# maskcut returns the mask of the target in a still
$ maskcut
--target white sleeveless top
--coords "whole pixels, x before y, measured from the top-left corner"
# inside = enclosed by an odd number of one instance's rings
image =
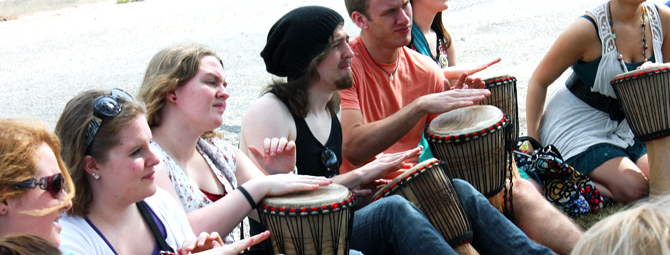
[[[237,181],[235,176],[236,166],[236,159],[233,148],[229,143],[224,140],[217,138],[211,138],[205,139],[199,138],[197,144],[197,150],[202,154],[209,166],[219,181],[224,187],[226,193],[232,192],[237,186]],[[201,190],[197,188],[192,181],[168,154],[156,142],[151,141],[152,150],[157,153],[164,164],[169,177],[183,206],[187,213],[204,207],[213,203]],[[225,236],[224,240],[228,245],[236,240],[236,235],[232,234],[241,227],[238,225],[232,232]],[[225,215],[216,215],[216,217],[225,217]]]
[[[540,142],[544,145],[552,144],[557,147],[566,160],[584,151],[595,144],[606,143],[625,148],[633,144],[634,136],[626,120],[619,122],[610,119],[609,115],[590,106],[575,96],[567,88],[565,84],[561,84],[548,101],[540,125]],[[617,98],[610,82],[616,75],[623,73],[620,62],[617,58],[618,54],[617,48],[611,33],[607,11],[607,2],[588,12],[594,15],[602,45],[602,57],[599,64],[594,85],[592,91],[614,98]],[[652,34],[653,52],[656,62],[663,63],[662,45],[663,41],[663,34],[661,24],[657,10],[653,3],[644,3],[649,20]]]

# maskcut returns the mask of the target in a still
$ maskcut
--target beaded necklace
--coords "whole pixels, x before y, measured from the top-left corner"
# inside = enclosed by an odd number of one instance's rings
[[[399,63],[399,59],[396,60],[396,66],[392,74],[387,71],[380,65],[377,62],[371,55],[368,50],[364,43],[363,45],[367,53],[370,57],[375,65],[381,69],[388,75],[389,75],[389,80],[392,81],[394,80],[394,75],[398,68]],[[399,51],[398,56],[400,56],[400,52]]]
[[[641,11],[641,18],[640,18],[642,23],[641,25],[643,37],[643,41],[642,39],[643,45],[642,50],[644,62],[648,61],[646,57],[646,51],[648,47],[646,40],[646,27],[645,16],[646,10],[644,6],[642,6]],[[609,23],[611,30],[611,34],[616,46],[616,37],[615,30],[613,26],[613,22],[611,10],[611,2],[609,2],[607,8],[608,6],[608,13]],[[627,73],[627,69],[623,60],[623,54],[619,53],[616,59],[620,62],[622,70]],[[618,52],[618,47],[617,50]]]

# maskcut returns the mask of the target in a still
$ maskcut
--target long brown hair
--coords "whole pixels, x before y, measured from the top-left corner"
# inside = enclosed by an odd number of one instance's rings
[[[451,45],[452,41],[452,37],[444,25],[442,18],[442,12],[438,12],[434,18],[432,24],[431,23],[431,28],[439,34],[440,34],[443,40],[443,44],[446,51]]]
[[[332,47],[326,47],[325,51],[320,54],[311,61],[305,73],[302,77],[291,81],[275,80],[265,88],[261,95],[269,92],[274,94],[281,100],[286,103],[291,113],[302,118],[306,117],[309,111],[308,94],[307,90],[312,82],[317,81],[320,77],[318,73],[317,68],[323,59],[325,59],[331,51]],[[338,113],[340,106],[340,99],[339,92],[335,92],[326,106],[332,116],[334,116]]]
[[[19,182],[35,177],[39,174],[38,171],[35,158],[39,147],[45,142],[53,151],[59,168],[63,175],[66,184],[64,188],[67,195],[65,200],[60,205],[50,208],[35,211],[23,212],[32,215],[45,215],[61,208],[73,198],[75,189],[71,178],[60,155],[61,144],[57,136],[49,132],[42,121],[34,119],[0,119],[0,202],[10,198],[17,198],[22,196],[30,190],[27,188],[14,186],[13,184]]]
[[[162,118],[161,110],[166,103],[166,95],[181,86],[185,85],[198,72],[202,58],[205,56],[214,56],[223,65],[221,59],[211,50],[201,45],[178,45],[163,49],[156,53],[152,58],[147,68],[138,96],[138,100],[143,101],[146,106],[148,125],[153,128],[160,125]],[[223,137],[219,132],[210,131],[203,134],[202,137]]]
[[[87,177],[87,173],[84,167],[84,159],[88,154],[97,161],[103,162],[107,160],[109,150],[120,143],[118,136],[121,130],[136,118],[143,115],[145,111],[141,103],[134,101],[127,101],[122,98],[117,98],[121,106],[121,111],[116,117],[104,119],[88,148],[85,145],[86,134],[93,115],[94,102],[97,97],[110,94],[108,92],[97,90],[89,90],[79,94],[68,102],[56,125],[55,132],[61,140],[63,145],[61,153],[63,160],[70,170],[76,190],[72,208],[66,213],[73,216],[83,216],[89,213],[89,208],[94,196],[92,189]]]
[[[62,254],[56,246],[46,240],[36,236],[27,234],[11,234],[4,237],[0,238],[0,255],[33,255],[37,254],[44,255],[60,255]]]

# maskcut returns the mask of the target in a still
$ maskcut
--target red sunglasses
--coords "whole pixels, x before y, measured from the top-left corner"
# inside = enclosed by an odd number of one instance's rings
[[[38,187],[43,190],[45,190],[49,192],[53,198],[59,198],[61,194],[63,189],[64,179],[62,173],[58,173],[51,176],[41,177],[38,182],[37,177],[33,177],[27,180],[12,184],[15,186],[23,187],[27,187],[33,189]]]

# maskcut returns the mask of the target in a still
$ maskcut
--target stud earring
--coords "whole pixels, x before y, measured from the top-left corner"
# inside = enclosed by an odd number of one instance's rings
[[[2,213],[6,213],[7,211],[6,207],[5,209],[4,207],[2,210]]]
[[[366,25],[365,24],[364,29],[367,29],[368,27],[368,25]]]
[[[91,173],[91,174],[96,180],[100,178],[100,175],[96,173]]]

